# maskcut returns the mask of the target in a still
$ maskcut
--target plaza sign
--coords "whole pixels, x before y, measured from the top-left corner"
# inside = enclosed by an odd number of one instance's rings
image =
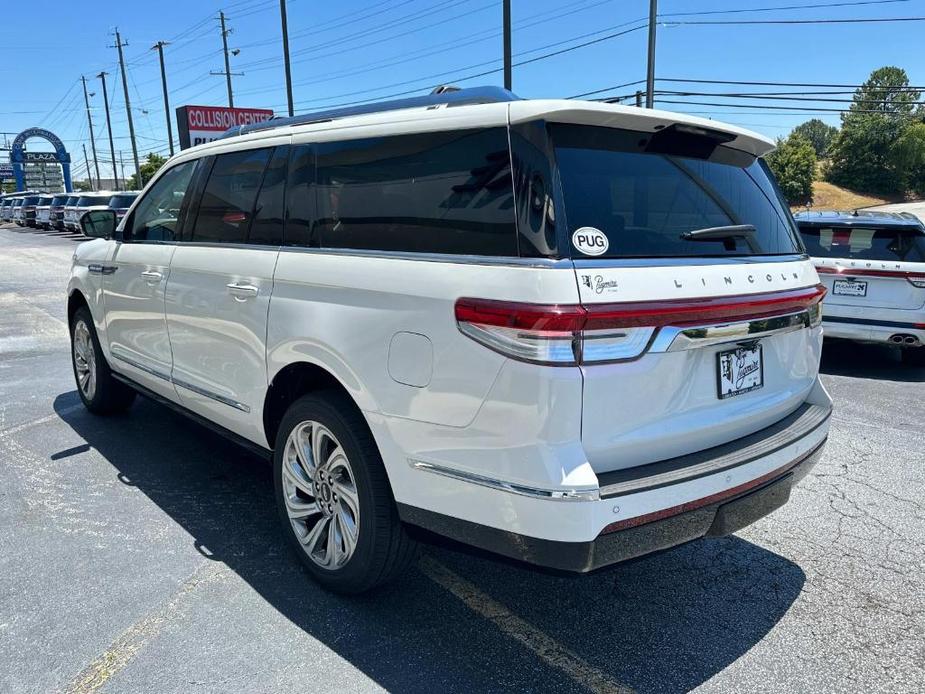
[[[224,107],[186,105],[176,109],[178,132],[181,149],[213,141],[228,129],[233,127],[266,121],[273,117],[273,111],[268,109],[236,108]]]

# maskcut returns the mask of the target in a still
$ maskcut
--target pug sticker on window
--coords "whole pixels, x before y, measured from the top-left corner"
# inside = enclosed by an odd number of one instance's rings
[[[599,256],[605,254],[609,247],[609,242],[607,236],[599,229],[592,227],[581,227],[572,234],[572,243],[575,249],[585,255],[592,256]]]

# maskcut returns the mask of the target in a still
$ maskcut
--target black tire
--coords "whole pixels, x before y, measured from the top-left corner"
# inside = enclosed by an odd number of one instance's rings
[[[136,395],[133,389],[114,378],[103,354],[89,309],[84,305],[75,311],[70,323],[71,347],[71,359],[78,393],[85,407],[94,414],[105,415],[123,412],[131,405]],[[88,365],[92,370],[95,386],[91,389],[82,386],[78,350],[75,344],[76,336],[81,334],[84,328],[88,331],[93,353],[89,354],[93,366]]]
[[[278,510],[286,539],[307,571],[324,587],[334,592],[345,594],[358,594],[382,585],[404,572],[417,556],[417,544],[408,535],[400,520],[382,459],[363,415],[347,394],[327,389],[304,396],[291,405],[282,420],[274,446],[274,481]],[[333,435],[348,460],[359,503],[356,544],[352,554],[340,567],[326,568],[315,562],[297,534],[296,527],[309,535],[314,525],[322,522],[322,516],[311,516],[309,520],[291,521],[287,509],[287,493],[284,487],[284,469],[288,440],[294,430],[309,421],[319,423]],[[322,490],[317,492],[316,504],[322,502]],[[299,491],[299,498],[307,501],[312,498]],[[335,518],[329,518],[330,525],[335,525]]]
[[[902,360],[904,364],[914,367],[925,367],[925,346],[918,346],[920,347],[902,348]]]

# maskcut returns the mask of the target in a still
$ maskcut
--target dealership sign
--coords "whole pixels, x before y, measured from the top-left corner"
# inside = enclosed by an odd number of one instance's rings
[[[14,172],[12,164],[0,164],[0,179],[13,178]]]
[[[209,142],[219,138],[225,131],[232,127],[262,122],[271,119],[274,114],[272,110],[265,109],[240,108],[186,105],[176,109],[179,136],[181,149]]]

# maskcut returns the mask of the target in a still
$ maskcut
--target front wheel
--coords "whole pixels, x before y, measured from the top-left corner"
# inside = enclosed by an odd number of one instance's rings
[[[351,400],[343,393],[325,391],[304,396],[291,405],[280,426],[274,453],[274,478],[278,509],[287,540],[308,572],[325,587],[336,592],[352,594],[364,592],[386,582],[401,573],[416,557],[416,544],[407,534],[399,518],[381,457],[364,418]]]
[[[126,410],[132,403],[136,394],[134,390],[114,378],[102,352],[89,310],[84,305],[76,310],[71,322],[72,364],[79,395],[86,408],[95,414],[110,414]]]

